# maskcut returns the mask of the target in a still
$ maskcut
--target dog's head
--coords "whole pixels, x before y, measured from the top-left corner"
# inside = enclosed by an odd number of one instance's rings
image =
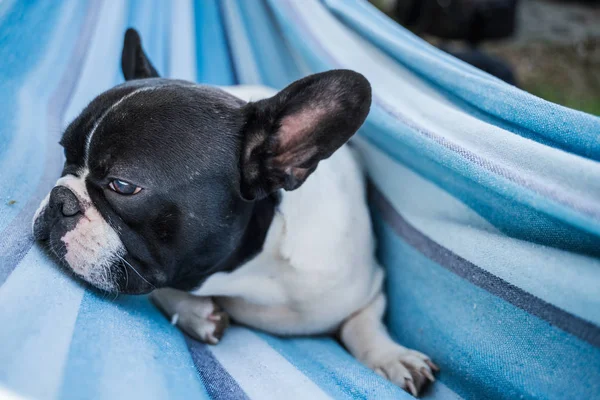
[[[297,189],[316,168],[319,161],[328,157],[352,136],[364,121],[370,106],[370,85],[362,75],[351,71],[339,70],[313,75],[295,82],[270,99],[247,103],[218,89],[175,80],[161,79],[144,53],[137,32],[130,30],[126,33],[122,61],[122,69],[127,82],[100,95],[90,103],[65,131],[61,141],[66,158],[62,176],[41,205],[34,218],[34,237],[47,242],[50,249],[74,273],[98,288],[129,293],[145,293],[156,287],[167,286],[190,289],[221,268],[242,243],[258,203],[274,192]]]

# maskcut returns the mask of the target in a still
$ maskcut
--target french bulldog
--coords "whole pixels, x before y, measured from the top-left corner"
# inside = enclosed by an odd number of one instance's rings
[[[33,236],[47,245],[51,253],[78,277],[104,291],[132,294],[148,293],[159,308],[186,333],[202,341],[217,345],[231,318],[238,323],[278,335],[336,335],[349,352],[375,372],[416,395],[439,368],[424,354],[395,344],[382,322],[386,301],[382,288],[384,272],[375,259],[371,223],[365,197],[365,181],[360,167],[347,142],[362,125],[371,107],[371,84],[361,74],[347,70],[334,70],[302,78],[279,92],[263,87],[217,88],[179,80],[160,78],[143,50],[138,33],[130,28],[125,35],[122,57],[122,69],[126,82],[97,96],[66,129],[60,142],[66,158],[62,175],[34,215]]]

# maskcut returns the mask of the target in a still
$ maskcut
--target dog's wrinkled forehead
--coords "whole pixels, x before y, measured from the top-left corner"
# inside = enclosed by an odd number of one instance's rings
[[[163,161],[166,169],[173,155],[180,158],[195,150],[194,157],[199,167],[212,162],[214,157],[220,157],[225,154],[213,154],[226,149],[231,154],[231,146],[239,130],[240,118],[239,109],[244,102],[216,88],[169,80],[151,79],[133,81],[116,87],[100,95],[90,103],[64,133],[61,143],[65,149],[67,170],[63,173],[73,173],[78,170],[88,169],[98,174],[104,174],[109,166],[119,168],[118,162],[127,162],[127,168],[135,166],[143,170],[151,166],[156,167],[156,161]],[[196,147],[203,143],[201,153]]]

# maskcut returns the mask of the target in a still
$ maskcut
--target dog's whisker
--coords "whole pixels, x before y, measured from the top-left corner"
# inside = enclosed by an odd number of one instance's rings
[[[133,266],[122,257],[119,255],[116,256],[121,260],[135,272],[140,278],[154,289],[156,289],[156,287],[142,276]]]
[[[127,290],[128,286],[128,270],[126,264],[122,263],[121,264],[122,266],[126,276],[126,283],[125,287]]]

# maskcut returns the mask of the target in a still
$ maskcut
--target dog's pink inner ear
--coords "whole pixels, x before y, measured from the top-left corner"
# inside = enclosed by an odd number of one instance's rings
[[[285,169],[288,167],[297,167],[301,166],[314,157],[318,151],[317,144],[312,134],[317,131],[318,124],[320,123],[327,113],[327,108],[313,108],[301,111],[283,118],[277,133],[277,143],[275,153],[274,164]]]
[[[371,90],[368,81],[361,75],[355,72],[344,70],[334,70],[309,76],[293,83],[271,98],[252,103],[245,108],[247,121],[241,164],[242,179],[242,195],[247,199],[260,198],[279,189],[292,190],[298,188],[317,167],[320,161],[328,158],[350,138],[363,123],[368,113],[371,100]]]

